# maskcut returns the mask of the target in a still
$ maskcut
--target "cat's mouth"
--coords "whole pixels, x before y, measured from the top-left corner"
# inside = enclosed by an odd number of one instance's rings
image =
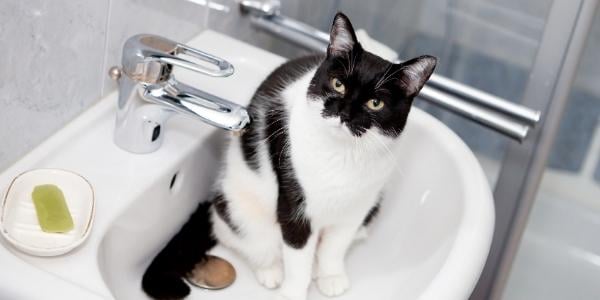
[[[329,116],[327,117],[323,116],[323,119],[326,125],[325,126],[333,135],[344,138],[353,138],[360,137],[364,132],[364,131],[352,128],[352,125],[346,122],[342,121],[340,117],[336,116]]]
[[[343,137],[358,137],[363,133],[359,130],[353,129],[352,124],[344,121],[343,122],[341,117],[330,113],[325,110],[323,101],[313,101],[309,102],[309,106],[314,112],[319,114],[324,124],[323,129],[328,131],[336,136]]]

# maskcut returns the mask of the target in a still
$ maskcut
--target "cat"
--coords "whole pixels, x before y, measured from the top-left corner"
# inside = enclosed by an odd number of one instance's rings
[[[191,291],[181,278],[218,243],[237,251],[251,266],[259,283],[270,289],[278,288],[276,299],[305,300],[313,274],[319,291],[326,296],[339,296],[351,287],[344,263],[346,252],[359,232],[363,232],[379,208],[382,189],[394,167],[389,155],[405,126],[413,100],[435,69],[437,58],[425,55],[397,64],[389,62],[363,49],[347,16],[340,12],[335,16],[330,33],[330,42],[325,55],[307,56],[287,62],[274,70],[258,88],[248,108],[252,121],[241,137],[231,136],[211,201],[202,203],[181,230],[155,258],[144,275],[141,285],[147,294],[158,299],[184,298]]]

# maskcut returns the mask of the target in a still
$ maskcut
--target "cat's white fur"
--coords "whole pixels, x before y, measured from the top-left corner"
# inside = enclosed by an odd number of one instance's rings
[[[245,257],[254,270],[258,281],[267,288],[275,288],[279,286],[278,299],[305,300],[313,272],[319,290],[326,296],[338,296],[350,288],[344,265],[345,254],[362,226],[365,217],[378,200],[379,194],[394,165],[389,148],[393,146],[393,140],[372,129],[358,138],[353,136],[346,126],[342,126],[338,118],[322,118],[323,101],[319,99],[307,99],[307,91],[315,70],[313,69],[281,91],[289,119],[289,145],[284,151],[290,151],[293,168],[305,195],[305,214],[311,221],[312,233],[304,248],[294,249],[284,243],[276,215],[278,189],[276,177],[265,144],[261,145],[258,152],[260,168],[256,172],[250,169],[244,160],[239,138],[231,137],[218,188],[228,200],[230,215],[241,233],[234,233],[220,217],[213,213],[214,233],[219,242],[237,251]]]

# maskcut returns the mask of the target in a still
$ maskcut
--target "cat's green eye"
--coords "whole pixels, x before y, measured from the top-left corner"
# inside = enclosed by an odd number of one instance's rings
[[[339,78],[333,77],[330,82],[331,85],[334,90],[342,95],[345,94],[345,88],[344,84],[338,79]]]
[[[369,99],[366,104],[369,109],[373,111],[380,111],[384,106],[384,102],[377,99]]]

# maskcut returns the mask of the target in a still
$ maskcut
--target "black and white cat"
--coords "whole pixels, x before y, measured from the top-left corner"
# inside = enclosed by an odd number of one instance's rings
[[[344,258],[351,243],[376,213],[379,205],[381,191],[394,166],[391,156],[391,150],[405,126],[412,102],[435,68],[436,57],[422,56],[396,65],[364,50],[358,41],[349,19],[339,12],[333,22],[327,55],[311,56],[290,61],[277,68],[259,87],[248,108],[252,122],[241,137],[231,137],[222,170],[211,202],[202,203],[182,229],[153,261],[143,278],[143,288],[152,298],[184,298],[191,290],[181,279],[217,242],[233,249],[243,256],[254,270],[257,280],[267,288],[279,288],[277,299],[305,300],[313,274],[320,292],[328,296],[338,296],[351,286],[345,270]]]

